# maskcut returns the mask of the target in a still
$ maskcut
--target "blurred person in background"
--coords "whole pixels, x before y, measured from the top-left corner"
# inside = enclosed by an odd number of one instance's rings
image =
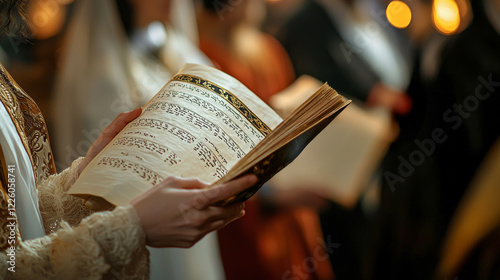
[[[413,187],[398,188],[394,191],[390,188],[386,177],[390,176],[388,172],[394,172],[399,163],[397,157],[412,151],[415,139],[426,121],[425,115],[430,104],[428,91],[437,76],[441,62],[440,58],[443,47],[448,38],[438,32],[434,27],[432,21],[432,1],[416,1],[409,3],[412,13],[412,21],[406,29],[415,48],[415,61],[411,80],[407,91],[412,101],[413,106],[407,115],[394,115],[399,125],[399,136],[392,144],[382,164],[381,193],[381,203],[375,226],[376,234],[373,242],[376,255],[375,260],[371,267],[377,272],[373,274],[373,279],[381,279],[385,277],[391,279],[409,268],[406,266],[418,266],[419,270],[414,279],[420,279],[429,273],[430,268],[425,266],[427,256],[422,253],[413,254],[409,251],[414,242],[423,243],[429,243],[433,234],[430,230],[429,225],[436,224],[437,220],[429,217],[423,221],[422,215],[431,215],[436,209],[429,208],[426,202],[435,198],[438,187],[433,179],[436,175],[432,158],[428,158],[419,168],[418,175],[410,177],[404,185]],[[400,256],[403,260],[412,259],[393,267],[390,263],[399,262],[394,255]],[[423,203],[420,207],[409,202],[411,196],[412,201]],[[428,250],[435,246],[426,245]],[[417,240],[409,241],[410,236]],[[424,250],[420,245],[419,250]]]
[[[460,224],[465,216],[460,205],[467,205],[474,197],[475,190],[482,189],[478,183],[489,178],[490,182],[497,182],[500,175],[479,169],[479,165],[499,161],[494,158],[485,163],[485,159],[491,149],[498,156],[492,147],[500,135],[498,114],[500,82],[500,2],[496,0],[472,1],[472,23],[465,30],[444,40],[436,40],[432,32],[424,32],[421,55],[408,92],[414,101],[414,107],[407,117],[400,118],[401,136],[392,147],[384,163],[378,239],[377,261],[373,266],[372,279],[456,279],[497,279],[499,275],[499,212],[485,196],[469,210],[476,216],[468,217],[475,221],[455,231],[455,224]],[[425,18],[431,28],[432,1],[416,1],[420,9],[413,9],[415,18]],[[447,246],[449,235],[466,237],[453,244],[455,250],[472,239],[476,240],[467,250],[450,253]],[[478,236],[477,230],[492,216],[490,227]],[[444,270],[440,264],[449,262],[449,258],[462,259],[452,267],[448,264]],[[495,195],[494,187],[489,195]]]
[[[72,159],[86,153],[87,149],[101,131],[118,112],[129,110],[142,106],[153,97],[184,64],[188,62],[211,65],[210,60],[196,47],[197,37],[194,7],[192,1],[168,0],[82,0],[76,3],[74,16],[70,21],[61,58],[61,66],[57,77],[54,96],[56,165],[61,168],[70,163]],[[152,279],[223,279],[224,275],[215,234],[210,234],[191,249],[161,249],[149,248],[151,253]]]
[[[325,250],[318,242],[322,237],[316,212],[297,205],[312,205],[316,208],[321,208],[327,201],[318,195],[302,191],[281,193],[268,185],[260,193],[259,197],[248,200],[246,220],[218,233],[222,258],[227,279],[264,279],[295,279],[299,277],[310,279],[334,279]],[[205,0],[198,3],[198,23],[200,35],[200,48],[213,62],[216,67],[238,79],[265,102],[269,102],[270,97],[288,87],[295,79],[293,68],[287,53],[275,38],[259,30],[259,25],[266,15],[264,1],[235,1]],[[320,252],[321,257],[315,256],[316,252]],[[312,264],[307,264],[308,260],[312,260]],[[304,267],[304,263],[313,267]]]
[[[285,23],[277,34],[277,38],[284,46],[291,58],[297,75],[306,74],[327,82],[340,93],[355,99],[359,104],[379,108],[379,112],[389,116],[393,113],[403,115],[409,112],[411,101],[405,93],[410,78],[411,60],[411,44],[406,35],[389,24],[385,16],[385,2],[366,0],[306,0],[294,15]],[[365,234],[372,224],[370,211],[366,210],[364,194],[352,209],[348,209],[334,201],[320,216],[324,236],[331,236],[342,246],[329,256],[336,275],[339,279],[359,279],[365,276],[365,268],[370,265],[370,243]]]
[[[85,0],[78,3],[69,25],[60,61],[60,66],[54,90],[56,126],[56,163],[62,167],[66,166],[71,160],[87,151],[90,143],[113,117],[117,113],[124,110],[133,109],[143,105],[160,90],[163,85],[187,62],[210,64],[210,62],[196,46],[197,35],[184,35],[197,34],[194,10],[190,1],[147,1],[111,0],[101,1]],[[169,22],[173,18],[179,18],[185,21],[193,20],[190,24],[176,24],[184,27],[182,31]]]
[[[286,52],[278,41],[268,34],[261,32],[258,28],[265,16],[265,6],[263,1],[241,1],[237,2],[225,1],[208,1],[203,1],[203,8],[199,9],[198,17],[200,37],[200,48],[212,61],[216,67],[242,81],[247,87],[258,95],[263,101],[268,102],[272,95],[284,89],[294,81],[295,75],[289,58]]]
[[[409,62],[410,48],[409,43],[401,32],[392,27],[385,18],[385,9],[379,1],[369,0],[306,0],[300,8],[282,27],[278,32],[277,37],[287,51],[291,59],[297,75],[305,74],[310,75],[322,81],[327,81],[338,91],[352,98],[377,105],[383,105],[399,113],[406,113],[411,105],[403,92],[408,84],[411,66]]]

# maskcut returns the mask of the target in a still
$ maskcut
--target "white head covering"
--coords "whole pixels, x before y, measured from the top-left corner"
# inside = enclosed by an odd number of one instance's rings
[[[104,127],[121,112],[134,109],[146,103],[169,79],[185,63],[189,62],[210,65],[210,60],[188,39],[180,32],[170,27],[162,29],[157,27],[163,25],[156,23],[145,29],[134,33],[132,41],[126,36],[114,0],[83,0],[78,3],[68,29],[67,41],[61,57],[62,61],[55,88],[55,141],[56,163],[59,168],[67,166],[79,155],[84,155],[92,143],[98,136]],[[161,46],[159,59],[150,54],[147,45],[149,40]],[[176,10],[187,10],[189,1],[174,0]],[[186,30],[193,30],[196,24],[182,24]],[[176,14],[175,18],[183,18]]]

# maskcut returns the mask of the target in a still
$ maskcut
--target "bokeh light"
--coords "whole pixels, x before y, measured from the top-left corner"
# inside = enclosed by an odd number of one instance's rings
[[[434,0],[433,7],[432,16],[433,22],[437,30],[442,33],[446,35],[452,34],[456,32],[460,25],[460,16],[459,9],[457,3],[453,0]]]
[[[410,9],[407,4],[401,1],[392,1],[387,7],[386,11],[386,15],[388,20],[394,27],[399,28],[405,28],[410,24],[412,15]]]
[[[28,18],[30,22],[30,30],[34,38],[41,40],[50,38],[58,34],[63,27],[66,16],[66,6],[62,5],[58,1],[35,0],[31,0],[27,14]]]

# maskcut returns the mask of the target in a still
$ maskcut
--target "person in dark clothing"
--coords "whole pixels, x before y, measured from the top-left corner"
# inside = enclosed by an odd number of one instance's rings
[[[328,81],[337,91],[348,93],[349,95],[362,100],[366,100],[373,85],[379,81],[379,79],[375,72],[355,53],[351,53],[346,57],[347,52],[346,45],[339,32],[332,22],[324,8],[319,4],[314,1],[306,1],[300,12],[287,22],[278,35],[277,38],[285,48],[290,56],[297,75],[308,74],[322,81]],[[319,28],[321,32],[312,32],[310,27]],[[357,71],[360,69],[364,69],[364,71]],[[344,51],[341,50],[344,45]]]
[[[400,137],[392,146],[384,163],[379,229],[374,242],[378,245],[377,259],[374,265],[373,279],[432,279],[438,264],[445,234],[458,204],[463,198],[464,193],[468,188],[478,168],[493,144],[500,136],[500,112],[497,108],[500,104],[500,29],[498,23],[500,8],[494,1],[487,0],[473,2],[474,21],[468,28],[459,34],[449,38],[441,54],[441,65],[433,83],[425,85],[415,77],[408,92],[410,96],[419,97],[422,102],[414,105],[413,109],[419,112],[417,116],[410,114],[413,120],[403,118],[402,123],[412,123],[413,127]],[[480,277],[475,265],[465,265],[458,275],[458,279],[487,279]],[[472,258],[467,263],[478,262]],[[498,271],[499,267],[491,266]]]
[[[389,91],[380,72],[380,67],[376,67],[373,60],[367,59],[374,54],[370,52],[362,53],[373,43],[379,43],[384,40],[396,52],[401,51],[390,32],[403,32],[394,30],[384,18],[378,19],[372,18],[373,14],[367,11],[377,11],[384,16],[386,10],[381,6],[358,9],[369,1],[333,1],[309,0],[304,2],[296,14],[289,19],[277,34],[277,38],[286,49],[290,57],[297,76],[304,75],[309,75],[328,83],[341,93],[364,103],[371,103],[375,92],[393,97],[395,106],[389,110],[404,111],[408,106],[401,92]],[[328,210],[320,214],[322,230],[327,242],[334,242],[342,244],[330,254],[330,260],[337,279],[362,279],[361,267],[365,266],[367,240],[363,235],[366,231],[367,227],[365,214],[361,208],[361,204],[357,204],[353,209],[347,209],[342,206],[332,202]],[[375,25],[377,35],[370,36],[359,31]],[[365,45],[356,45],[357,40],[348,40],[354,36],[365,40]],[[385,71],[405,72],[396,70],[387,63]],[[397,55],[389,51],[387,55],[392,57]],[[395,65],[401,67],[401,63]]]

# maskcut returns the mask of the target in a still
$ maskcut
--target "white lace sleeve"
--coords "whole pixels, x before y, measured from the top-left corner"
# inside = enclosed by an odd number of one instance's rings
[[[72,226],[78,225],[83,218],[91,214],[93,212],[86,207],[81,199],[67,194],[67,192],[74,183],[78,177],[78,168],[83,160],[83,156],[73,162],[71,166],[60,173],[49,177],[38,186],[39,207],[46,233],[49,234],[57,231],[60,227],[60,222],[64,220]]]
[[[149,254],[145,246],[145,235],[140,225],[136,211],[130,206],[119,207],[112,211],[96,213],[83,220],[80,225],[74,228],[61,221],[61,229],[54,233],[42,238],[22,242],[15,251],[15,272],[9,271],[6,252],[0,252],[0,279],[149,279]]]

